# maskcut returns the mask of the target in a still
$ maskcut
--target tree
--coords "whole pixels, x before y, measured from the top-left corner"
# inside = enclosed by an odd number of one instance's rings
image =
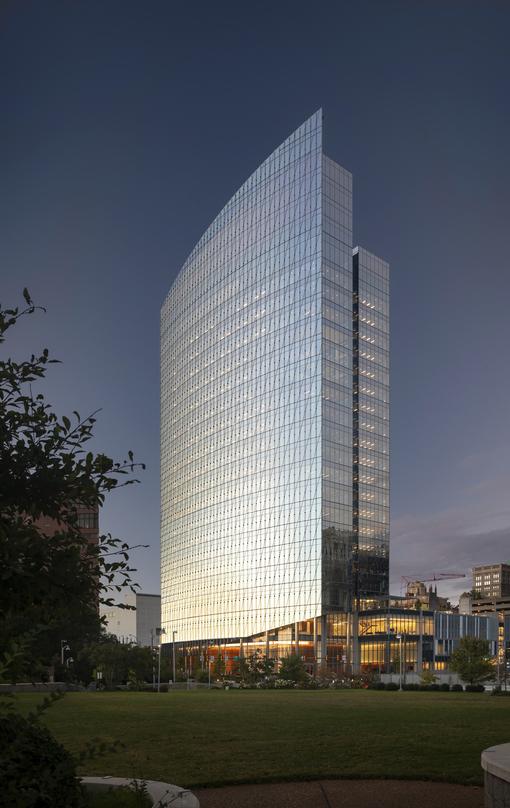
[[[251,655],[241,657],[239,661],[239,674],[242,681],[254,684],[267,677],[271,676],[274,671],[275,661],[261,652],[262,651],[258,651]]]
[[[218,654],[214,661],[212,669],[212,673],[216,678],[221,679],[225,675],[226,667],[224,658],[220,652]]]
[[[452,654],[450,658],[450,668],[453,672],[457,673],[462,680],[471,685],[476,685],[494,676],[494,667],[490,654],[489,643],[485,640],[472,637],[464,637],[460,639],[458,648]]]
[[[262,675],[266,678],[270,676],[274,673],[275,666],[276,664],[276,660],[264,654],[258,668],[262,670]]]
[[[96,643],[88,649],[88,656],[94,670],[102,672],[102,681],[107,687],[111,687],[116,684],[127,682],[129,671],[132,668],[129,656],[129,646],[119,642],[113,637],[107,642]]]
[[[422,685],[429,686],[436,683],[438,677],[430,670],[424,669],[420,675],[420,682]]]
[[[400,650],[399,646],[395,646],[392,656],[391,661],[391,665],[392,673],[400,673],[400,658],[401,660]]]
[[[114,593],[126,586],[133,588],[127,543],[108,534],[100,536],[98,544],[88,543],[78,527],[78,507],[101,507],[108,492],[136,481],[130,476],[136,467],[131,451],[125,461],[117,462],[103,454],[86,451],[86,444],[92,438],[96,413],[84,418],[75,410],[72,417],[55,415],[42,393],[36,393],[31,387],[46,376],[49,365],[55,362],[46,350],[19,363],[10,358],[0,360],[0,659],[8,662],[10,678],[39,675],[59,657],[61,639],[72,641],[78,646],[100,635],[98,604],[114,605]],[[23,316],[33,314],[37,309],[25,288],[25,308],[0,309],[0,344]],[[44,535],[37,522],[44,515],[59,523],[55,535]]]
[[[281,678],[297,682],[298,683],[304,681],[307,676],[305,665],[300,655],[292,654],[291,655],[284,657],[281,664],[279,674]]]
[[[78,654],[72,670],[74,680],[87,684],[96,680],[96,672],[101,672],[101,682],[107,687],[128,683],[150,684],[157,675],[159,649],[141,646],[131,643],[120,643],[114,635],[103,635],[99,641],[83,647]],[[168,681],[172,674],[171,658],[163,653],[161,660],[161,682]]]

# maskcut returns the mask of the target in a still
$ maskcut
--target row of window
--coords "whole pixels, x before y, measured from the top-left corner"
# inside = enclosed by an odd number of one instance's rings
[[[77,523],[78,527],[86,529],[98,529],[98,512],[90,512],[88,513],[79,513],[77,517]]]

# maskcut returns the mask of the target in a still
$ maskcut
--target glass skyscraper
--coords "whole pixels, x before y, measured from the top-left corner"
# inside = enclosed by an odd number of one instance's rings
[[[180,643],[248,642],[256,636],[298,642],[301,635],[322,639],[324,655],[327,634],[341,633],[342,616],[388,593],[389,507],[388,264],[360,248],[352,251],[352,175],[322,153],[322,113],[320,109],[282,143],[235,193],[198,242],[177,277],[163,305],[161,321],[161,538],[162,624],[169,636],[175,630]]]

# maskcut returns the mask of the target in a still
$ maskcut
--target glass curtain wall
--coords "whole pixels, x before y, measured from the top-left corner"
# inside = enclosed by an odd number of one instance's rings
[[[169,637],[176,630],[178,640],[244,637],[321,614],[321,285],[322,111],[318,111],[289,137],[247,180],[210,226],[185,263],[164,304],[161,319],[161,523],[162,623]]]
[[[352,175],[325,155],[323,159],[322,220],[322,550],[323,562],[322,601],[323,613],[339,610],[346,612],[351,609],[352,595],[353,506],[352,467],[353,441],[352,401],[353,371],[352,353],[353,335],[352,299],[353,289],[352,256]]]
[[[174,282],[161,312],[161,562],[162,624],[169,640],[175,632],[178,643],[233,642],[278,630],[279,645],[296,643],[304,632],[296,624],[315,619],[313,632],[305,632],[301,642],[322,662],[329,651],[343,663],[350,640],[346,626],[327,621],[334,614],[341,614],[388,593],[389,501],[389,343],[388,265],[363,249],[352,251],[352,175],[322,153],[322,113],[320,109],[277,148],[232,197],[198,242]]]
[[[362,248],[356,248],[353,257],[353,363],[354,388],[353,395],[354,442],[353,453],[353,517],[356,545],[354,581],[356,602],[368,597],[387,595],[389,583],[389,355],[389,265]]]

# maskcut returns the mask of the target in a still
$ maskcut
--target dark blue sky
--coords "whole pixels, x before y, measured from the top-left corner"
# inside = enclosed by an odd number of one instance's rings
[[[398,590],[400,575],[469,568],[472,563],[510,559],[510,418],[509,414],[510,274],[510,62],[508,46],[510,6],[507,2],[422,0],[358,2],[148,2],[85,0],[74,2],[3,2],[0,37],[1,160],[0,207],[1,301],[15,303],[24,285],[49,312],[20,325],[8,346],[16,356],[45,346],[65,363],[53,367],[45,392],[60,411],[102,409],[95,446],[118,457],[130,448],[149,465],[142,484],[112,495],[103,513],[102,528],[152,547],[137,557],[140,583],[149,592],[159,589],[159,308],[177,271],[208,224],[240,184],[283,139],[320,105],[324,108],[327,152],[354,174],[355,240],[390,261],[392,270],[392,577]],[[466,581],[447,591],[463,590]]]

